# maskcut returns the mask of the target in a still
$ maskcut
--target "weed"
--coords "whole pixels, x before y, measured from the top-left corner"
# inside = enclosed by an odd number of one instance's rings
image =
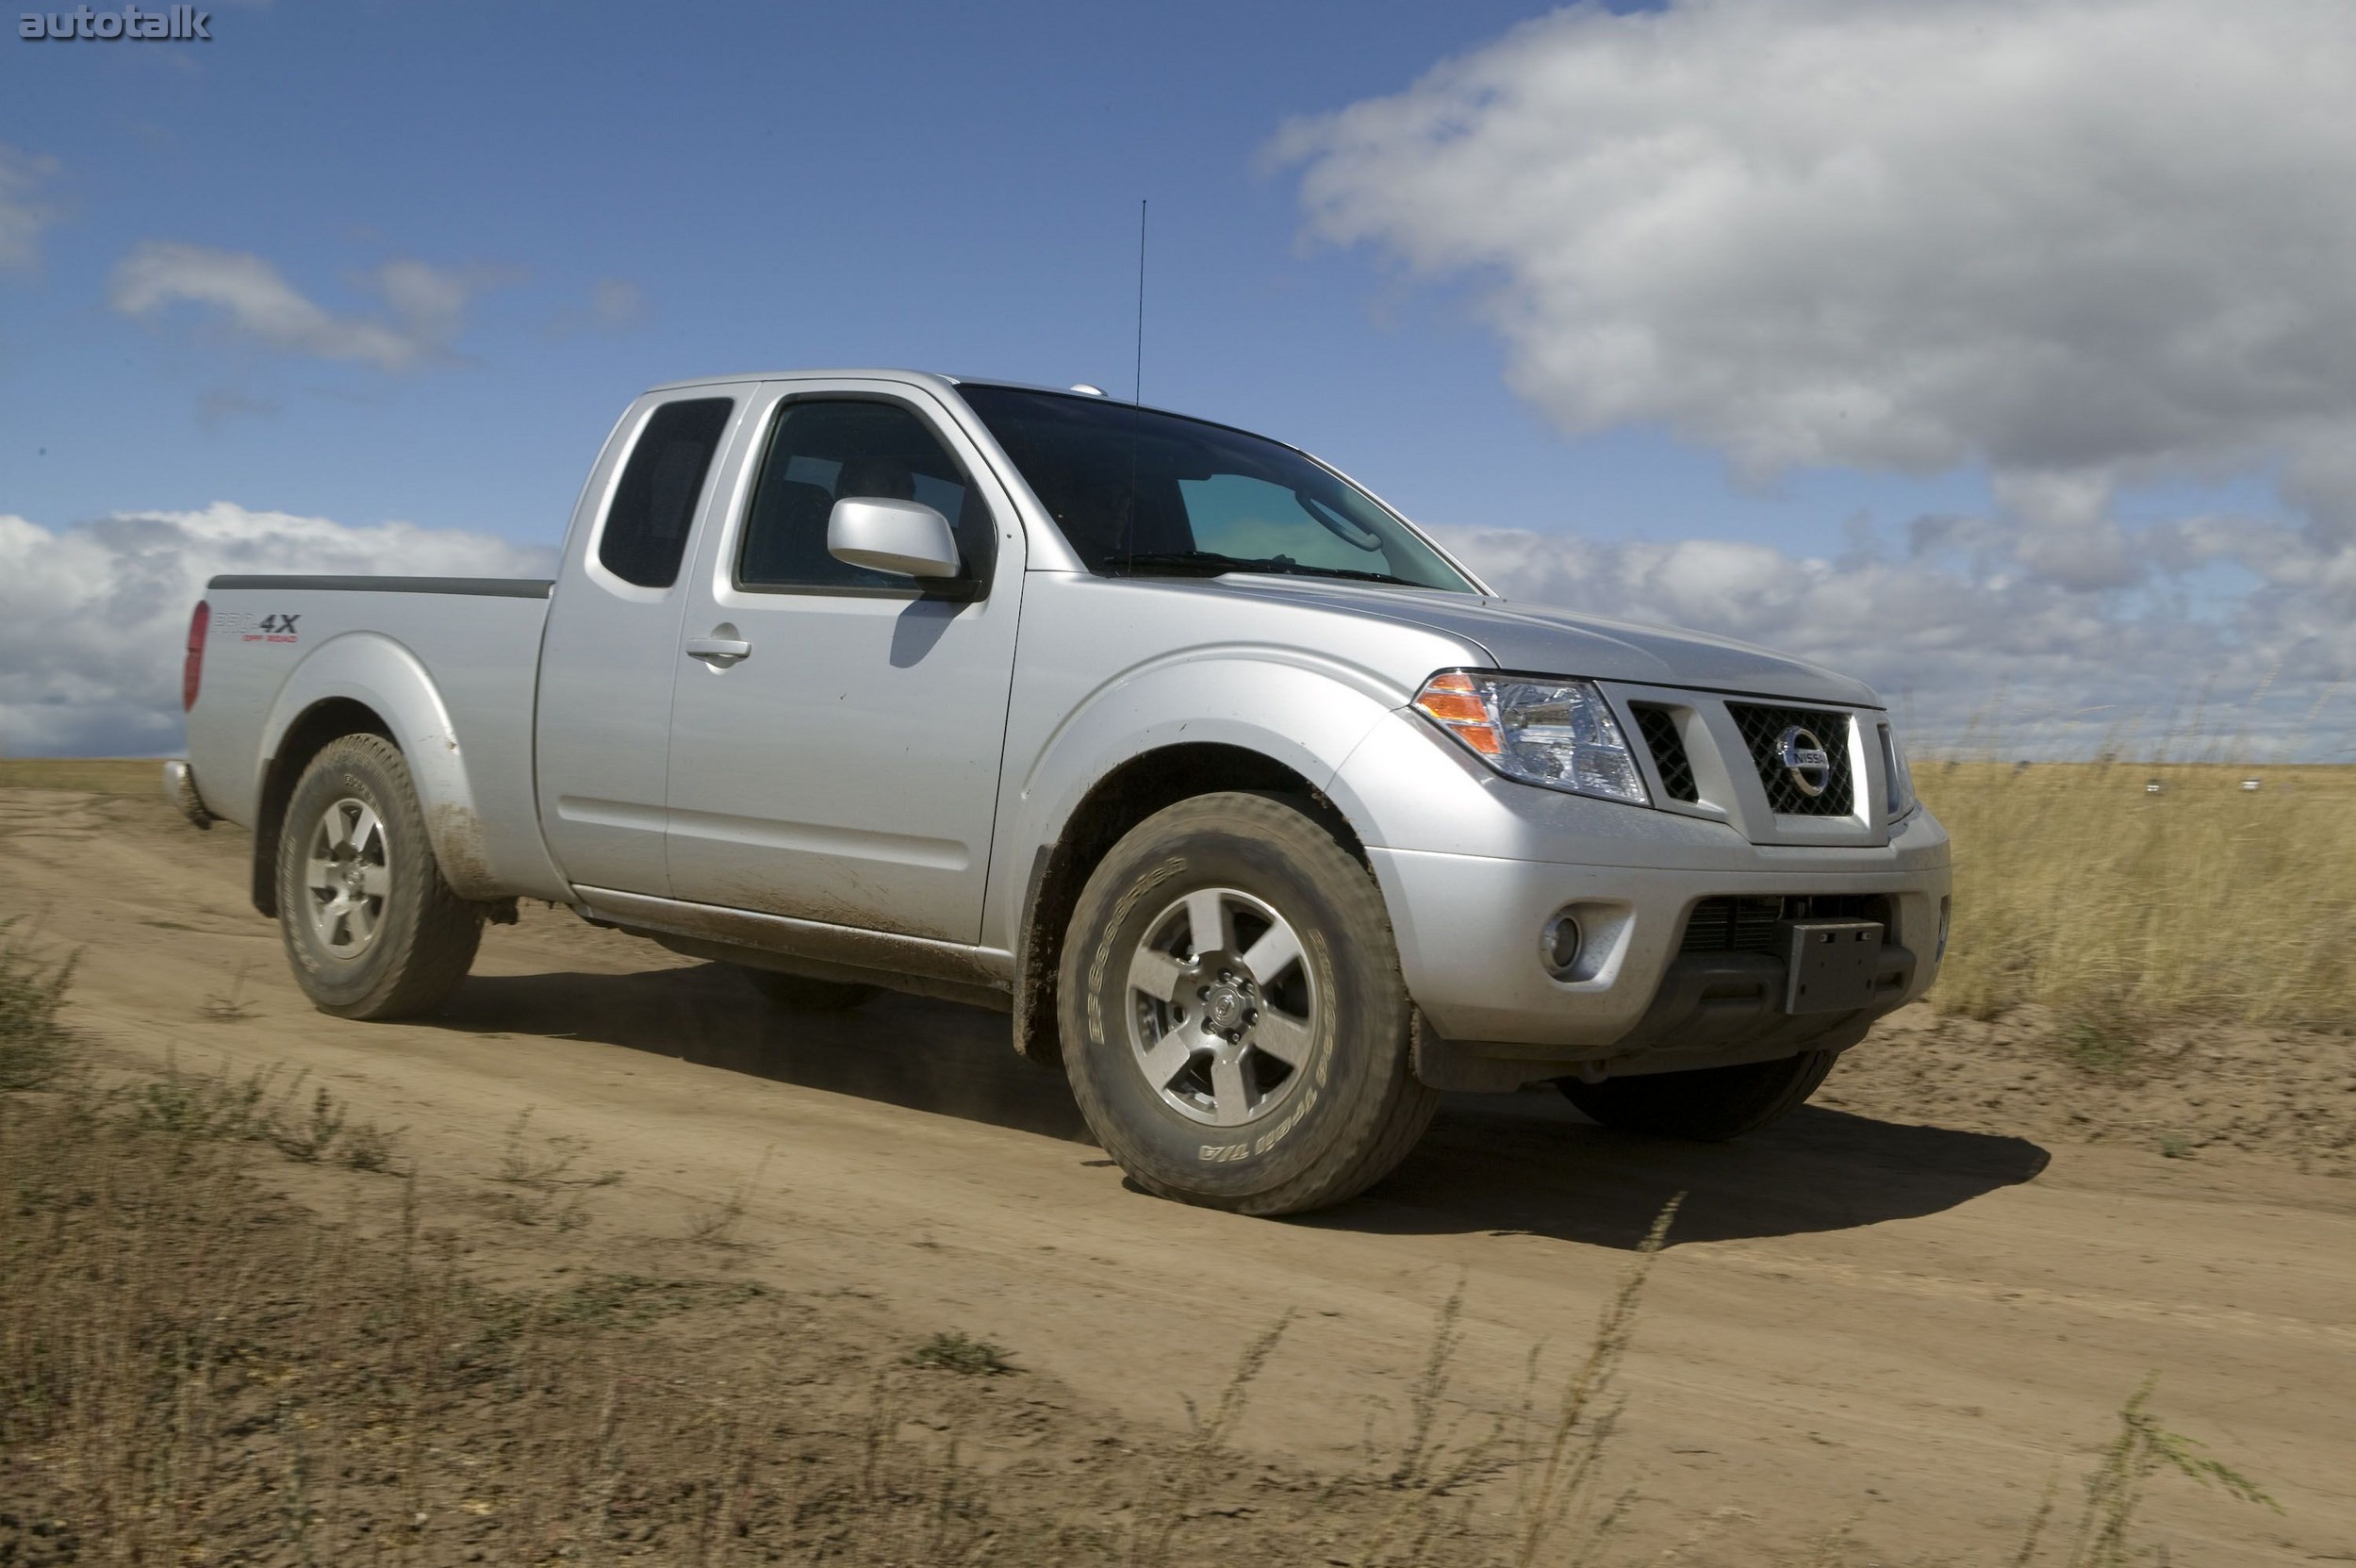
[[[1446,1380],[1447,1368],[1460,1344],[1464,1280],[1460,1273],[1457,1285],[1440,1311],[1425,1362],[1409,1394],[1409,1428],[1397,1463],[1388,1479],[1395,1487],[1415,1486],[1427,1479],[1433,1431]]]
[[[404,1129],[385,1130],[371,1122],[363,1122],[345,1130],[340,1162],[348,1168],[361,1172],[381,1172],[389,1168],[396,1142]]]
[[[288,1157],[305,1163],[317,1163],[345,1131],[345,1111],[323,1085],[316,1089],[308,1112],[300,1121],[289,1123],[272,1115],[262,1129],[264,1138]]]
[[[2038,1506],[2029,1520],[2020,1546],[2007,1568],[2032,1568],[2044,1532],[2051,1518],[2058,1497],[2060,1479],[2058,1469],[2049,1477]]]
[[[1434,1544],[1442,1538],[1461,1538],[1470,1532],[1466,1509],[1445,1510],[1442,1502],[1506,1463],[1505,1422],[1493,1421],[1486,1432],[1467,1443],[1458,1443],[1458,1428],[1441,1423],[1440,1412],[1450,1366],[1462,1342],[1463,1280],[1462,1277],[1438,1312],[1424,1365],[1409,1391],[1409,1426],[1398,1459],[1382,1477],[1382,1484],[1399,1494],[1397,1501],[1359,1547],[1358,1558],[1362,1564],[1387,1561],[1395,1542],[1409,1563],[1431,1561]],[[1534,1346],[1524,1389],[1535,1385],[1538,1351]]]
[[[2159,1153],[2165,1158],[2177,1160],[2187,1159],[2193,1156],[2193,1147],[2187,1139],[2180,1135],[2169,1134],[2161,1136],[2159,1142]]]
[[[131,1123],[139,1129],[168,1134],[184,1146],[201,1142],[233,1141],[263,1136],[272,1118],[270,1098],[277,1074],[275,1068],[255,1068],[241,1079],[234,1077],[226,1064],[210,1075],[195,1076],[182,1071],[175,1057],[168,1055],[162,1075],[134,1087],[128,1095]]]
[[[1015,1370],[1004,1348],[989,1342],[971,1338],[960,1330],[934,1334],[908,1353],[907,1360],[911,1365],[944,1369],[964,1375],[999,1375]]]
[[[1807,1568],[1844,1568],[1848,1560],[1849,1546],[1858,1521],[1853,1516],[1821,1538]]]
[[[625,1275],[605,1275],[590,1279],[545,1299],[545,1318],[551,1325],[582,1329],[641,1329],[668,1316],[705,1307],[738,1305],[764,1296],[761,1286],[746,1282],[717,1282],[678,1279],[668,1280]]]
[[[700,1208],[690,1216],[687,1227],[688,1239],[700,1244],[729,1247],[740,1246],[734,1235],[735,1229],[746,1213],[748,1196],[758,1184],[768,1164],[774,1146],[766,1150],[752,1173],[719,1202]]]
[[[1132,1568],[1160,1568],[1168,1561],[1172,1541],[1182,1519],[1214,1477],[1221,1458],[1248,1404],[1249,1393],[1290,1327],[1293,1314],[1289,1312],[1246,1346],[1207,1421],[1190,1397],[1184,1400],[1191,1432],[1165,1475],[1158,1496],[1141,1510],[1129,1555]]]
[[[1663,1207],[1639,1246],[1638,1256],[1599,1318],[1589,1354],[1565,1385],[1546,1447],[1523,1505],[1515,1568],[1529,1568],[1575,1512],[1595,1482],[1616,1426],[1621,1403],[1612,1397],[1612,1387],[1634,1333],[1643,1289],[1684,1197],[1681,1193]],[[1598,1523],[1606,1532],[1617,1518],[1616,1510]]]
[[[2280,1506],[2249,1477],[2200,1452],[2203,1444],[2165,1428],[2147,1407],[2158,1380],[2154,1373],[2119,1410],[2119,1429],[2085,1484],[2086,1499],[2068,1560],[2069,1568],[2124,1568],[2135,1555],[2130,1539],[2144,1483],[2162,1467],[2172,1469],[2204,1485],[2214,1482],[2242,1501],[2263,1504],[2280,1513]]]
[[[242,991],[250,965],[241,965],[238,970],[226,994],[208,994],[199,1004],[197,1011],[206,1019],[216,1022],[241,1022],[255,1016],[259,1010],[242,999]]]
[[[0,1092],[41,1087],[57,1080],[68,1063],[70,1037],[58,1016],[74,975],[78,954],[58,962],[45,960],[34,951],[21,917],[0,921]]]
[[[566,1186],[601,1187],[620,1183],[624,1174],[615,1169],[586,1176],[574,1174],[574,1168],[588,1147],[583,1140],[556,1134],[541,1140],[543,1147],[537,1151],[527,1147],[526,1136],[534,1112],[526,1107],[509,1126],[497,1180],[507,1184],[536,1188]]]
[[[623,1172],[611,1170],[585,1175],[573,1174],[587,1147],[581,1139],[559,1135],[540,1139],[536,1147],[526,1140],[534,1112],[528,1106],[510,1123],[495,1180],[517,1190],[505,1195],[504,1213],[515,1223],[530,1226],[548,1224],[562,1233],[588,1224],[587,1197],[592,1190],[620,1183]]]
[[[168,1055],[163,1074],[124,1091],[130,1126],[170,1135],[185,1147],[197,1143],[251,1140],[265,1143],[288,1158],[310,1164],[334,1156],[354,1171],[385,1170],[397,1134],[368,1123],[350,1126],[347,1107],[323,1086],[318,1086],[302,1113],[292,1110],[308,1075],[299,1072],[281,1085],[278,1066],[254,1068],[239,1077],[226,1063],[208,1075],[183,1072],[175,1057]]]
[[[2117,1012],[2105,1009],[2077,1015],[2064,1023],[2059,1037],[2063,1051],[2073,1065],[2090,1074],[2117,1078],[2136,1066],[2143,1048],[2139,1034]]]

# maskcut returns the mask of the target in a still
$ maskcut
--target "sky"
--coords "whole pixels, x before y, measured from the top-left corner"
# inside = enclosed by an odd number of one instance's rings
[[[189,604],[210,570],[542,571],[598,443],[643,387],[696,374],[868,363],[1129,390],[1137,369],[1139,200],[1145,199],[1145,400],[1265,431],[1327,457],[1439,534],[1510,596],[1721,632],[1796,652],[1874,681],[1927,746],[1980,739],[2028,753],[2192,743],[2199,729],[2262,754],[2356,759],[2356,8],[2317,0],[1686,0],[1622,10],[1491,3],[851,5],[218,4],[207,41],[0,41],[0,753],[167,752],[178,743],[176,652]]]

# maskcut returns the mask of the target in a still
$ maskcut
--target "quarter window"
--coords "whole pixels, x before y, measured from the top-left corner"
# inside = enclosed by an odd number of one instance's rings
[[[617,486],[599,543],[599,559],[606,569],[628,583],[649,587],[669,587],[676,578],[699,499],[734,404],[732,399],[690,399],[663,404],[648,419]]]
[[[772,430],[739,553],[735,583],[745,588],[912,589],[912,579],[844,564],[829,554],[826,536],[834,502],[852,497],[917,501],[947,519],[960,546],[962,578],[978,583],[992,556],[994,519],[964,470],[921,417],[899,404],[880,400],[802,400],[784,404]]]

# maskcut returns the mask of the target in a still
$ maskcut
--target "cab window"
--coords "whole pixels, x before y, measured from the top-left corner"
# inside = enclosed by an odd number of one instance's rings
[[[704,483],[733,408],[733,399],[687,399],[660,405],[647,421],[615,489],[599,542],[598,560],[619,579],[640,586],[667,588],[675,581]]]
[[[992,557],[994,519],[964,470],[921,417],[901,404],[867,399],[808,399],[783,404],[772,428],[738,553],[734,581],[740,588],[759,590],[915,591],[912,579],[841,563],[827,552],[828,526],[834,502],[852,497],[916,501],[943,514],[961,546],[961,579],[979,584]]]

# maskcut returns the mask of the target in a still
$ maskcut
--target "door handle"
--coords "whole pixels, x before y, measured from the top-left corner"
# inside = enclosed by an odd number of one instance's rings
[[[750,642],[737,638],[716,636],[688,637],[683,646],[688,656],[708,661],[733,662],[748,656],[751,650]]]

